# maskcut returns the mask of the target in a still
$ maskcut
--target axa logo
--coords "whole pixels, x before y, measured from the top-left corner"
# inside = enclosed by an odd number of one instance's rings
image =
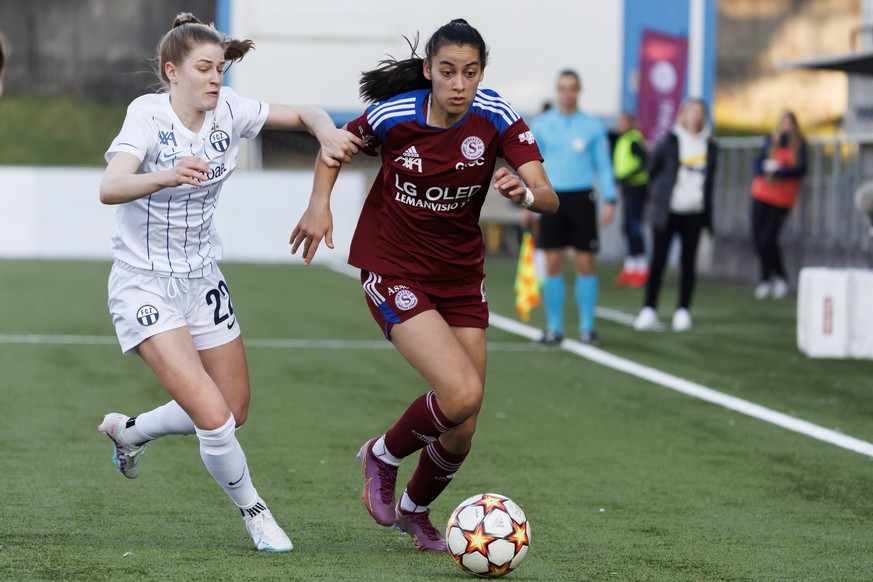
[[[174,147],[178,147],[173,131],[169,131],[167,132],[159,130],[158,134],[158,138],[160,145],[168,145],[171,141]]]
[[[418,173],[422,173],[422,160],[414,145],[405,150],[401,155],[395,158],[395,162],[403,162],[404,169],[411,170],[415,169]]]
[[[525,142],[531,145],[535,143],[535,139],[531,131],[528,131],[518,134],[519,143],[520,142],[524,143]]]

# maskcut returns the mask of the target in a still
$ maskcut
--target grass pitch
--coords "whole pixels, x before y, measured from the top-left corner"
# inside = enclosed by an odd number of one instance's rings
[[[360,505],[360,469],[354,457],[361,442],[385,430],[424,386],[415,372],[379,336],[356,280],[320,267],[223,265],[247,345],[254,394],[248,422],[238,433],[258,489],[296,545],[292,554],[271,555],[255,552],[237,511],[202,467],[194,437],[169,437],[149,446],[139,478],[130,482],[114,472],[109,441],[95,430],[105,411],[136,413],[166,402],[166,394],[140,360],[120,355],[106,308],[106,262],[0,261],[0,407],[4,419],[0,426],[0,580],[466,580],[447,556],[423,555],[398,531],[376,526]],[[492,327],[486,399],[472,453],[451,486],[432,508],[435,523],[444,522],[459,501],[487,490],[510,496],[523,507],[532,524],[532,551],[510,580],[648,580],[652,581],[867,580],[873,568],[873,471],[871,459],[708,403],[702,402],[556,349],[544,349]],[[604,350],[867,441],[873,440],[873,362],[807,360],[794,347],[794,302],[755,302],[746,290],[703,282],[698,289],[692,332],[640,334],[621,324],[597,320]],[[487,287],[492,310],[512,317],[512,261],[489,258]],[[642,292],[611,289],[612,270],[603,267],[600,305],[635,315]],[[260,341],[275,338],[310,340],[290,347]],[[401,467],[401,483],[412,473],[411,459]],[[666,287],[663,306],[671,305],[676,290]],[[539,309],[532,324],[543,323]]]

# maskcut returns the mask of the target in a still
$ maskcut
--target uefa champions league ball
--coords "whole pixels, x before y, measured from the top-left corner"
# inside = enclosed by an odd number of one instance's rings
[[[530,525],[524,513],[519,506],[507,497],[492,493],[485,493],[468,498],[455,509],[448,522],[446,537],[449,553],[464,572],[483,577],[498,577],[506,574],[519,566],[527,554],[530,543]]]

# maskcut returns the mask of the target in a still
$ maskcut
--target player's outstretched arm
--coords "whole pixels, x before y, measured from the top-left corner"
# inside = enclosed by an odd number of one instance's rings
[[[330,208],[330,196],[342,166],[328,166],[320,153],[316,161],[313,183],[313,188],[308,207],[294,229],[289,240],[292,254],[296,253],[301,244],[303,245],[302,253],[305,266],[310,264],[322,239],[329,248],[334,249],[332,237],[333,228],[332,215]]]
[[[505,167],[501,167],[495,172],[493,180],[494,186],[500,194],[518,204],[522,205],[532,211],[542,214],[553,214],[557,211],[559,203],[558,199],[542,165],[540,161],[529,161],[518,168],[519,175],[514,174]],[[529,191],[532,199],[528,198]]]
[[[188,185],[199,187],[209,168],[208,163],[197,157],[179,158],[174,167],[167,170],[150,172],[142,174],[137,173],[142,162],[135,156],[125,152],[118,152],[111,158],[100,185],[100,202],[109,205],[126,203],[146,196],[164,188]]]
[[[325,111],[315,108],[297,108],[292,106],[271,104],[264,127],[268,129],[287,130],[307,130],[318,139],[321,149],[321,156],[327,166],[337,167],[344,163],[349,163],[363,145],[361,139],[344,129],[338,129]]]

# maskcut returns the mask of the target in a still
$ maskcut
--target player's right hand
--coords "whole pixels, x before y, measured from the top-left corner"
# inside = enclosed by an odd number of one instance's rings
[[[208,163],[201,158],[192,156],[178,159],[174,167],[165,171],[166,179],[164,185],[166,187],[174,187],[182,185],[189,185],[197,187],[201,186],[203,180],[210,170]]]

